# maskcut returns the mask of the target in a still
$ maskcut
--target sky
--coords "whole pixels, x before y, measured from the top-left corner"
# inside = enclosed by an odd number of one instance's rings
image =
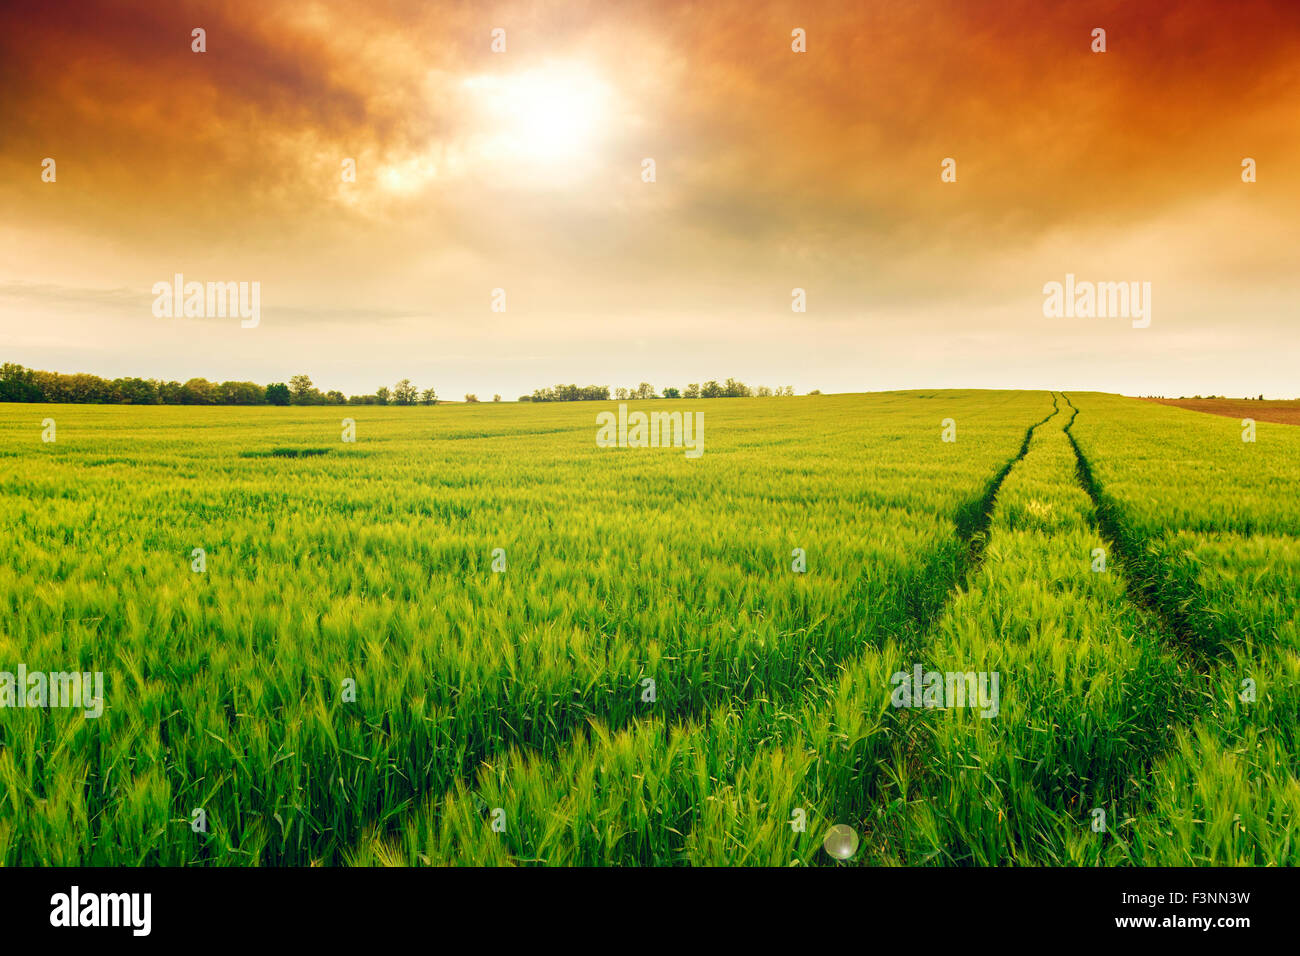
[[[580,2],[61,2],[0,4],[0,360],[60,371],[149,378],[278,381],[306,372],[318,387],[357,395],[406,377],[446,398],[499,393],[509,399],[555,383],[670,386],[723,378],[829,392],[948,387],[1088,388],[1134,394],[1300,395],[1300,5],[1290,0],[1142,2]],[[156,316],[154,287],[179,273],[189,282],[259,282],[260,321],[250,329],[231,316]],[[1150,325],[1136,328],[1127,316],[1044,315],[1046,283],[1150,282]],[[1245,158],[1255,160],[1255,182],[1242,182]]]

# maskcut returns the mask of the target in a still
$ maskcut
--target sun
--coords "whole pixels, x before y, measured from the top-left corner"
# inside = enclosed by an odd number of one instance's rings
[[[595,72],[581,65],[570,64],[532,69],[507,75],[480,75],[463,80],[482,139],[480,145],[487,159],[549,163],[568,162],[591,156],[601,143],[609,121],[610,89]]]

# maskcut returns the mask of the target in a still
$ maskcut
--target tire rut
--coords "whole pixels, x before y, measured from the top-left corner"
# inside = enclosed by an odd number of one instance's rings
[[[1096,527],[1118,562],[1131,600],[1158,622],[1161,640],[1175,653],[1189,660],[1201,671],[1209,670],[1223,648],[1208,643],[1198,634],[1192,615],[1185,610],[1185,605],[1162,598],[1159,583],[1162,577],[1159,560],[1146,554],[1147,542],[1139,540],[1126,532],[1115,505],[1105,495],[1088,460],[1071,431],[1079,412],[1064,392],[1060,395],[1074,412],[1064,431],[1076,456],[1076,473],[1078,481],[1093,503]],[[1191,599],[1201,596],[1188,594]]]

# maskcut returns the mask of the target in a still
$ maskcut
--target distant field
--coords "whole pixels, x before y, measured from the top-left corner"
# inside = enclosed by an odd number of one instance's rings
[[[862,837],[855,864],[1296,864],[1300,811],[1300,505],[1294,493],[1300,431],[1263,424],[1250,444],[1236,422],[1097,393],[946,391],[629,403],[632,409],[704,412],[705,454],[692,461],[678,448],[596,448],[596,415],[618,403],[487,404],[450,407],[246,408],[0,405],[0,518],[8,534],[0,566],[0,671],[103,671],[105,710],[97,720],[72,709],[0,707],[0,863],[26,865],[830,864],[821,842],[830,824],[849,824]],[[998,711],[894,706],[895,673],[928,670],[998,674]],[[356,442],[342,442],[342,417],[355,418]],[[45,418],[57,423],[56,441],[41,441]]]
[[[1256,420],[1285,424],[1300,425],[1300,400],[1264,400],[1260,401],[1241,399],[1145,399],[1145,400],[1212,414],[1236,418],[1252,418]]]

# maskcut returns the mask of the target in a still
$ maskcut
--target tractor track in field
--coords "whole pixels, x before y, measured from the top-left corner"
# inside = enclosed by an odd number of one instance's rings
[[[999,490],[1013,469],[1026,458],[1037,430],[1062,412],[1056,392],[1052,392],[1053,410],[1028,428],[1018,453],[1003,466],[990,482],[983,495],[958,524],[957,534],[967,545],[965,566],[946,592],[942,600],[935,603],[931,613],[922,620],[911,641],[903,645],[903,649],[915,658],[922,656],[943,615],[958,596],[966,589],[983,562]],[[909,765],[912,779],[918,779],[930,770],[923,738],[923,722],[917,711],[894,711],[898,727],[903,733],[900,761]]]
[[[987,486],[984,495],[965,514],[958,514],[956,534],[967,544],[969,552],[969,563],[963,578],[981,562],[987,542],[988,530],[991,525],[997,495],[1002,485],[1014,467],[1027,456],[1035,431],[1062,411],[1053,392],[1054,410],[1028,428],[1018,453],[1004,465]]]
[[[1077,480],[1093,501],[1095,526],[1118,561],[1118,569],[1124,580],[1129,601],[1145,613],[1156,629],[1156,636],[1167,652],[1186,665],[1187,671],[1182,678],[1183,690],[1192,699],[1189,707],[1170,720],[1165,729],[1192,729],[1203,718],[1209,690],[1196,688],[1196,681],[1210,679],[1223,660],[1224,646],[1209,642],[1198,633],[1194,612],[1186,609],[1205,600],[1204,591],[1195,585],[1174,596],[1161,592],[1160,583],[1164,575],[1163,561],[1153,552],[1147,552],[1150,540],[1127,533],[1116,504],[1106,496],[1086,456],[1068,427],[1064,430],[1075,454]],[[1166,741],[1164,746],[1153,751],[1141,765],[1148,778],[1130,777],[1120,796],[1121,804],[1127,803],[1134,815],[1149,811],[1152,799],[1149,776],[1161,759],[1172,751],[1171,741]],[[1074,411],[1070,425],[1074,424],[1080,411],[1063,392],[1062,396]]]
[[[927,621],[916,645],[907,650],[921,655],[941,616],[980,568],[1001,485],[1017,464],[1025,458],[1038,428],[1061,415],[1070,415],[1062,428],[1076,456],[1076,476],[1094,506],[1093,524],[1112,550],[1119,535],[1098,527],[1102,507],[1099,490],[1078,447],[1069,431],[1080,411],[1064,393],[1053,392],[1054,411],[1029,429],[1019,454],[1007,463],[990,484],[974,519],[963,536],[970,546],[968,566],[946,595],[933,619]],[[1124,577],[1125,596],[1156,629],[1154,647],[1181,665],[1180,691],[1185,692],[1191,708],[1175,716],[1166,728],[1191,726],[1199,717],[1197,682],[1206,675],[1201,662],[1190,655],[1186,618],[1178,618],[1177,625],[1139,581],[1125,572],[1128,563],[1121,558],[1115,571]],[[898,759],[909,766],[907,778],[913,783],[936,771],[927,751],[927,739],[923,722],[909,710],[895,715],[902,736]],[[1115,804],[1141,813],[1149,798],[1145,777],[1169,748],[1157,745],[1140,763],[1115,793]],[[890,844],[895,839],[905,842],[903,836],[886,827],[877,831],[877,837]],[[1107,511],[1107,528],[1114,529],[1115,516]]]
[[[1061,412],[1056,393],[1051,393],[1054,407],[1046,416],[1029,426],[1017,454],[1008,460],[988,483],[983,494],[960,510],[955,519],[955,533],[966,548],[962,568],[939,600],[933,602],[919,620],[911,641],[907,645],[910,652],[919,653],[931,632],[957,594],[964,589],[983,561],[998,493],[1013,468],[1026,457],[1036,431]]]
[[[1056,393],[1051,393],[1054,408],[1048,414],[1028,427],[1017,454],[1006,461],[990,480],[981,496],[961,507],[954,519],[955,533],[964,547],[962,566],[940,598],[931,601],[917,617],[917,625],[900,644],[911,654],[920,654],[928,642],[930,635],[956,596],[964,590],[982,563],[986,549],[998,493],[1014,467],[1026,457],[1036,431],[1061,412]]]
[[[1207,644],[1198,633],[1191,615],[1183,604],[1162,598],[1159,583],[1162,577],[1158,559],[1143,555],[1147,542],[1127,533],[1114,505],[1105,495],[1088,460],[1070,430],[1080,411],[1062,391],[1061,396],[1074,412],[1064,431],[1075,454],[1077,479],[1093,503],[1096,527],[1108,546],[1110,554],[1116,557],[1131,601],[1149,614],[1160,625],[1161,639],[1178,655],[1187,658],[1202,672],[1211,665],[1221,649]],[[1193,599],[1199,596],[1190,594],[1184,597]]]
[[[974,537],[984,535],[991,523],[998,489],[1017,462],[1026,456],[1036,429],[1062,413],[1070,415],[1062,429],[1075,455],[1075,477],[1093,505],[1092,523],[1110,552],[1118,557],[1116,570],[1123,578],[1127,598],[1151,624],[1155,631],[1155,643],[1185,668],[1184,688],[1191,697],[1196,698],[1196,681],[1206,673],[1206,658],[1197,653],[1192,626],[1187,614],[1174,614],[1161,602],[1151,581],[1135,574],[1142,566],[1129,551],[1119,544],[1125,539],[1112,506],[1108,507],[1087,461],[1070,431],[1080,412],[1064,392],[1052,392],[1055,411],[1030,429],[1020,454],[1003,469],[986,498],[983,524],[972,535],[972,560],[963,578],[951,591],[943,603],[945,608],[980,566],[985,542]],[[906,739],[900,756],[911,766],[911,779],[916,780],[933,771],[927,759],[924,733],[914,733],[908,728],[909,720],[905,714],[901,723]],[[1140,773],[1133,773],[1116,796],[1121,805],[1142,806],[1148,797]],[[1193,703],[1191,710],[1178,716],[1170,726],[1189,727],[1198,717],[1198,707]],[[1148,773],[1166,749],[1158,748],[1141,761],[1141,767]],[[938,624],[935,619],[925,633]],[[924,650],[922,645],[913,649],[919,653]]]

